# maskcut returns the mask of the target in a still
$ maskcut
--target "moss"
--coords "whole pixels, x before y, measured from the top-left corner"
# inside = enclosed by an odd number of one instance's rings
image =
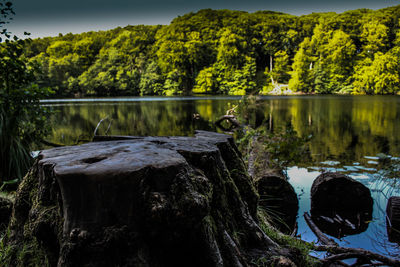
[[[60,208],[56,203],[47,201],[46,205],[42,205],[45,203],[40,198],[39,192],[42,185],[39,181],[37,162],[27,174],[22,181],[17,192],[13,215],[6,234],[3,238],[0,250],[1,257],[12,266],[45,266],[56,265],[56,258],[58,258],[59,242],[62,231],[62,218],[60,214]]]
[[[260,209],[258,211],[259,224],[261,228],[265,233],[268,236],[276,242],[283,248],[287,248],[295,253],[292,254],[296,255],[296,259],[291,259],[299,266],[318,266],[319,262],[309,256],[311,250],[313,246],[303,241],[293,237],[283,234],[276,229],[270,225],[269,221],[268,216],[264,210]]]
[[[203,223],[204,223],[209,226],[210,226],[211,230],[212,228],[213,233],[217,233],[218,229],[216,224],[215,223],[214,219],[210,216],[207,216],[203,218]]]
[[[8,229],[6,233],[0,238],[0,260],[1,266],[8,266],[23,267],[27,266],[38,267],[45,267],[50,266],[49,262],[46,257],[43,250],[40,247],[38,243],[35,239],[28,240],[21,244],[15,245],[11,242],[7,242],[10,236],[10,230]]]

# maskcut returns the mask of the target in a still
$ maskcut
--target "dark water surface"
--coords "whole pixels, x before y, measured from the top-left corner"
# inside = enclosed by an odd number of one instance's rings
[[[391,195],[400,196],[398,185],[392,185],[393,180],[388,181],[384,179],[378,169],[378,154],[383,153],[397,159],[400,155],[400,97],[394,96],[293,96],[287,97],[272,96],[263,98],[260,105],[249,117],[249,123],[255,126],[263,125],[271,130],[275,131],[290,123],[300,136],[312,136],[309,146],[311,154],[311,160],[299,166],[294,166],[288,169],[290,181],[298,193],[300,202],[299,219],[299,233],[306,241],[317,241],[303,220],[303,213],[310,210],[309,194],[312,181],[323,171],[339,171],[344,172],[369,187],[374,198],[373,217],[366,231],[360,234],[349,236],[336,240],[344,246],[361,247],[388,255],[396,256],[400,254],[399,245],[388,241],[386,231],[385,212],[387,200]],[[193,135],[195,130],[219,131],[212,123],[239,101],[241,97],[172,97],[166,98],[149,97],[145,98],[120,98],[65,100],[44,101],[44,105],[52,105],[56,113],[51,119],[53,127],[52,134],[47,138],[52,142],[66,144],[75,144],[78,139],[90,139],[99,121],[107,117],[111,120],[109,135]],[[99,134],[104,133],[109,125],[109,120],[105,120],[99,127]]]

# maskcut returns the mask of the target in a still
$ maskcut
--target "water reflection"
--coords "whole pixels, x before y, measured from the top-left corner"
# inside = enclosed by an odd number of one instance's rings
[[[314,162],[320,162],[328,160],[351,163],[361,161],[365,155],[375,155],[379,153],[384,153],[399,156],[400,146],[400,98],[393,96],[360,96],[356,97],[346,96],[299,96],[294,97],[264,97],[257,108],[252,110],[247,119],[252,126],[261,126],[272,130],[285,127],[289,121],[300,136],[313,136],[309,148]],[[79,136],[91,136],[98,122],[108,116],[113,120],[110,134],[127,135],[192,135],[196,129],[217,131],[213,123],[219,116],[224,115],[231,106],[238,103],[239,98],[208,98],[172,98],[167,101],[154,98],[147,98],[142,101],[137,97],[132,101],[117,99],[119,101],[97,102],[59,103],[53,107],[57,113],[51,118],[53,126],[52,134],[47,138],[53,142],[72,144],[76,142]],[[193,119],[193,114],[200,114],[198,119]]]
[[[400,96],[294,96],[292,97],[263,97],[258,106],[247,115],[246,121],[254,127],[260,126],[272,131],[283,128],[290,122],[299,135],[313,137],[307,146],[311,154],[310,160],[288,171],[290,181],[295,188],[299,197],[300,215],[310,210],[310,188],[313,181],[322,171],[340,171],[348,174],[371,189],[374,202],[372,220],[364,233],[345,237],[337,241],[342,245],[360,247],[388,255],[399,254],[398,246],[388,241],[386,230],[385,209],[388,197],[400,194],[388,181],[376,179],[378,166],[376,156],[379,152],[400,157]],[[195,130],[219,131],[212,123],[240,100],[236,98],[207,98],[147,98],[142,101],[138,98],[132,99],[109,99],[102,101],[94,100],[90,102],[71,102],[45,103],[53,106],[56,112],[51,119],[53,130],[47,139],[55,143],[74,144],[80,139],[90,139],[98,122],[107,116],[112,119],[110,134],[115,135],[193,135]],[[316,241],[315,236],[308,229],[301,215],[298,220],[300,236],[307,241]],[[104,124],[100,130],[100,134],[104,132],[108,125]],[[198,114],[195,119],[193,114]]]
[[[55,143],[70,144],[75,144],[78,139],[90,139],[97,124],[102,119],[108,117],[112,120],[109,134],[114,135],[139,135],[137,136],[152,135],[158,136],[167,135],[192,135],[196,129],[216,131],[213,122],[218,115],[225,113],[225,105],[221,105],[218,101],[208,100],[200,100],[198,101],[182,101],[138,102],[128,103],[124,102],[114,103],[92,103],[60,105],[54,106],[55,114],[52,119],[53,129],[49,139]],[[103,133],[108,126],[108,123],[101,126],[99,134]],[[194,118],[192,114],[199,114],[199,117]],[[227,100],[223,101],[227,104]]]

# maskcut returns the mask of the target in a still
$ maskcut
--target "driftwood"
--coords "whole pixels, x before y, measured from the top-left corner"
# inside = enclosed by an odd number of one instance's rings
[[[46,140],[43,139],[39,141],[41,142],[41,143],[48,146],[55,147],[61,147],[66,146],[62,144],[58,144],[50,142]]]
[[[386,265],[393,266],[400,266],[400,261],[392,258],[386,257],[382,255],[363,249],[359,248],[348,248],[337,246],[314,246],[314,250],[317,251],[324,251],[328,252],[332,254],[335,254],[342,255],[336,259],[332,257],[331,258],[332,259],[334,260],[330,262],[332,262],[338,260],[338,258],[342,259],[357,258],[361,258],[368,259],[374,261],[378,261]],[[326,262],[327,262],[327,260],[331,257],[327,257],[323,260],[321,261]]]
[[[215,123],[216,126],[224,131],[228,132],[241,127],[241,125],[236,118],[236,116],[234,115],[224,115],[220,117]],[[231,124],[230,125],[228,128],[223,126],[222,123],[223,121],[227,121]]]
[[[369,265],[367,264],[366,266],[377,266],[381,265],[396,266],[400,266],[400,261],[395,259],[384,256],[367,250],[359,248],[347,248],[339,246],[336,242],[329,238],[324,234],[321,231],[313,222],[310,215],[305,211],[304,216],[306,221],[310,228],[318,238],[320,242],[324,244],[319,246],[313,244],[313,251],[325,251],[331,254],[336,254],[327,257],[320,261],[325,264],[336,262],[341,260],[355,258],[373,261],[377,261],[381,263],[372,263]]]
[[[310,228],[314,233],[317,237],[320,242],[325,245],[332,246],[338,246],[338,245],[334,240],[329,238],[324,234],[322,232],[315,224],[312,220],[310,215],[306,212],[305,211],[304,216],[305,220]]]
[[[111,126],[112,120],[111,118],[110,120],[108,116],[104,118],[99,121],[94,131],[93,135],[96,136],[97,134],[98,129],[103,121],[108,120],[110,121],[106,131],[105,134],[106,136]]]

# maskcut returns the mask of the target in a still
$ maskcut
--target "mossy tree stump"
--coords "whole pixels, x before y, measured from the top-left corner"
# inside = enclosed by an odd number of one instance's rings
[[[89,143],[79,146],[58,148],[42,151],[36,163],[19,187],[10,226],[11,233],[8,239],[8,246],[26,246],[25,254],[18,252],[10,253],[8,260],[12,265],[18,255],[21,265],[32,263],[65,266],[247,266],[261,255],[266,257],[281,254],[277,245],[258,226],[256,217],[258,196],[231,136],[201,131],[194,137],[125,137],[121,140]]]

